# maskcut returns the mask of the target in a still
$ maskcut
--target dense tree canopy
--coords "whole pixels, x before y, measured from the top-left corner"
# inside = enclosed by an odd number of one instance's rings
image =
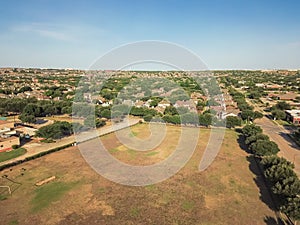
[[[233,128],[237,126],[241,126],[242,121],[241,120],[239,117],[235,116],[228,116],[226,119],[226,127],[229,128]]]
[[[254,142],[250,145],[250,149],[254,152],[255,155],[261,156],[274,155],[278,153],[279,151],[278,145],[275,142],[267,140],[256,140],[258,141]]]
[[[243,134],[247,137],[252,136],[257,134],[262,133],[262,129],[260,127],[253,124],[248,125],[244,126],[242,130]]]
[[[73,133],[72,126],[72,124],[64,121],[57,121],[52,124],[45,126],[41,127],[36,133],[37,136],[42,137],[47,139],[51,138],[52,139],[58,139],[69,135]]]
[[[274,109],[276,110],[272,110],[272,112],[271,112],[274,119],[279,119],[277,120],[285,119],[286,115],[284,111],[279,109]]]

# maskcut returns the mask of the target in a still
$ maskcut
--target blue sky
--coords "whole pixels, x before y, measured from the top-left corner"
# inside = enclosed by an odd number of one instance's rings
[[[186,1],[166,0],[156,1],[152,0],[100,1],[62,1],[50,0],[30,1],[13,1],[1,1],[0,14],[0,67],[82,68],[87,69],[95,59],[116,47],[132,42],[146,40],[160,40],[176,43],[189,49],[197,54],[206,64],[211,69],[271,69],[278,68],[296,69],[300,68],[300,1],[254,0],[210,0]]]

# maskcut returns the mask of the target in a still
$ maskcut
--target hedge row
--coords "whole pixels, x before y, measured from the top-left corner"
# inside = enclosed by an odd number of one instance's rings
[[[279,150],[278,146],[274,142],[270,141],[267,135],[262,134],[262,129],[258,126],[251,124],[244,127],[242,131],[245,138],[245,143],[259,161],[261,169],[272,193],[276,198],[276,205],[277,209],[286,215],[294,220],[300,220],[300,183],[299,179],[294,171],[294,164],[284,158],[280,158],[276,155]]]
[[[62,150],[63,149],[73,146],[75,143],[79,144],[79,142],[72,142],[72,143],[61,146],[51,149],[47,151],[41,152],[37,154],[24,158],[26,159],[19,160],[9,163],[5,164],[0,166],[0,171],[1,171],[7,168],[18,165],[25,162],[38,158],[39,158],[45,155]],[[83,141],[80,143],[88,141],[92,139],[97,138],[98,137],[93,137],[93,138]],[[139,124],[137,123],[138,124],[133,124],[129,126],[130,127]],[[112,133],[115,131],[112,131],[105,134],[106,135],[110,133]],[[119,129],[121,130],[127,128],[129,127],[124,127],[125,128]],[[140,120],[139,122],[141,122]]]
[[[5,164],[0,166],[0,171],[1,171],[7,168],[17,165],[21,164],[21,163],[29,161],[43,156],[51,153],[59,151],[68,147],[70,147],[76,142],[72,142],[72,143],[57,147],[58,148],[54,148],[47,151],[41,152],[37,154],[24,158],[26,159],[19,160],[9,163]]]

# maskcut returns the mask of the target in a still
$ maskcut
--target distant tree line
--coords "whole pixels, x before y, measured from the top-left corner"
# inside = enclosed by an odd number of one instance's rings
[[[230,90],[229,88],[229,93],[237,104],[237,105],[241,112],[241,118],[245,121],[252,121],[252,122],[256,119],[264,117],[263,116],[263,114],[257,111],[253,111],[253,106],[250,106],[246,101],[245,96],[241,93],[232,88]]]

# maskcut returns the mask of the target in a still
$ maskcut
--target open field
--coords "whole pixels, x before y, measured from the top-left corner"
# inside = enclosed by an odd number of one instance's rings
[[[0,207],[1,224],[120,224],[275,224],[274,213],[265,202],[269,201],[260,178],[253,173],[257,169],[245,151],[241,149],[237,141],[238,133],[227,129],[221,151],[211,166],[205,172],[198,172],[198,166],[211,131],[207,129],[201,129],[196,151],[186,166],[175,175],[169,179],[160,183],[143,187],[124,186],[107,180],[99,175],[90,168],[82,157],[77,147],[72,147],[14,167],[0,172],[1,177],[5,175],[21,184],[14,183],[4,178],[0,178],[0,185],[10,185],[13,192],[12,196],[8,196],[5,189],[0,189]],[[148,165],[159,161],[170,155],[180,132],[178,127],[168,125],[165,140],[157,147],[151,151],[143,152],[136,152],[126,147],[119,142],[114,134],[109,134],[100,138],[111,154],[122,161],[135,165]],[[147,124],[140,124],[133,127],[130,136],[144,138],[149,135]],[[56,176],[56,180],[39,187],[35,186],[35,183],[52,176]],[[262,197],[260,193],[264,193]]]

